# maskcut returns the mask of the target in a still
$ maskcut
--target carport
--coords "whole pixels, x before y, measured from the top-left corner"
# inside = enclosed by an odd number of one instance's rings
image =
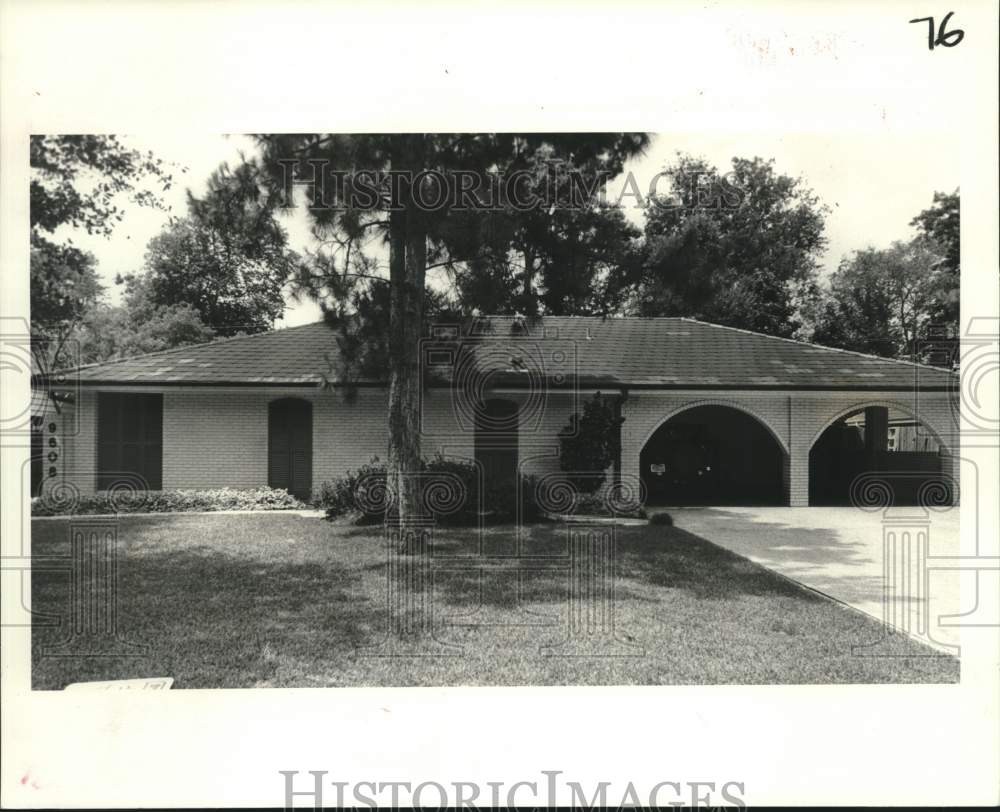
[[[809,505],[849,505],[865,501],[865,489],[889,488],[892,493],[892,503],[896,505],[915,505],[930,498],[929,489],[941,488],[932,498],[952,502],[951,485],[942,472],[942,445],[934,433],[916,417],[898,408],[872,406],[850,413],[838,419],[822,432],[809,451]]]
[[[785,454],[780,442],[765,425],[751,415],[732,406],[702,405],[685,410],[663,422],[646,443],[640,455],[640,470],[649,505],[780,505],[784,499],[783,466]]]

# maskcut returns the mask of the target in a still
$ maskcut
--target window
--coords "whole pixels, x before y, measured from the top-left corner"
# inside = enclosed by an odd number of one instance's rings
[[[123,480],[132,483],[139,476],[149,490],[160,490],[162,486],[162,394],[99,393],[98,392],[98,464],[97,489],[104,490]]]

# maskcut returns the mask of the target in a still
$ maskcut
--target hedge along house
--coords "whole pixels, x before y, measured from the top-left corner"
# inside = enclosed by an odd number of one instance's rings
[[[773,504],[848,503],[851,484],[859,473],[877,470],[899,485],[897,498],[934,479],[958,482],[953,403],[958,376],[946,370],[868,356],[681,318],[479,317],[464,324],[433,326],[419,351],[424,377],[421,411],[422,452],[476,460],[490,485],[505,487],[517,472],[545,475],[559,473],[559,433],[594,392],[612,400],[622,419],[617,458],[608,475],[645,492],[648,501],[666,504]],[[322,322],[78,368],[65,376],[69,386],[38,377],[37,381],[65,404],[42,421],[39,445],[45,455],[40,479],[43,492],[59,485],[84,495],[116,486],[173,489],[282,487],[306,499],[320,484],[387,452],[387,381],[376,379],[348,380],[338,373],[337,335]]]

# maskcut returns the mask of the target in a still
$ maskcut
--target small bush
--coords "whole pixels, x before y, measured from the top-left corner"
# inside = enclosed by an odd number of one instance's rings
[[[271,510],[300,509],[309,507],[284,490],[264,487],[248,490],[227,488],[204,490],[121,491],[101,492],[91,496],[76,496],[65,491],[32,499],[31,512],[33,516],[81,515],[239,510]]]
[[[571,511],[573,515],[584,515],[625,518],[646,518],[647,514],[641,505],[611,505],[606,497],[592,494],[584,494],[578,496]]]
[[[597,392],[592,399],[583,404],[583,414],[575,413],[571,416],[569,422],[559,433],[560,466],[576,489],[583,494],[594,493],[605,481],[605,472],[612,464],[618,452],[620,426],[623,422],[613,400],[603,398],[601,393]]]
[[[673,526],[673,522],[672,517],[667,513],[663,512],[654,514],[650,517],[649,522],[652,525]]]
[[[423,481],[425,504],[441,526],[469,526],[481,522],[513,521],[517,513],[517,490],[507,485],[498,485],[480,494],[480,475],[478,466],[470,461],[437,455],[423,463],[425,474]],[[326,511],[327,518],[352,517],[356,524],[371,524],[384,522],[386,503],[386,470],[384,464],[374,457],[371,462],[332,481],[324,482],[317,492],[315,504]],[[522,521],[537,521],[542,517],[536,499],[536,478],[528,476],[521,478]],[[430,492],[437,484],[440,489]]]
[[[442,525],[472,525],[478,522],[481,504],[479,489],[479,469],[475,464],[466,460],[445,457],[439,453],[424,464],[429,477],[425,481],[425,487],[433,487],[436,480],[448,484],[442,492],[445,509],[436,514],[437,522]],[[452,486],[457,486],[457,491],[452,493]],[[440,478],[436,478],[434,474],[441,474]]]
[[[331,519],[357,512],[359,523],[378,523],[384,520],[384,508],[378,509],[386,498],[386,465],[374,456],[370,462],[332,481],[326,481],[321,484],[314,499],[314,505],[325,510],[327,518]]]

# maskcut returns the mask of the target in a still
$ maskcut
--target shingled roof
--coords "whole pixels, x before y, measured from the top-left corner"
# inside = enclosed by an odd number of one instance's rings
[[[471,373],[489,375],[492,386],[518,386],[540,377],[557,386],[655,388],[861,390],[942,390],[954,387],[958,376],[942,369],[865,355],[683,318],[545,317],[524,320],[516,317],[479,317],[460,325],[433,327],[422,353],[434,384],[448,386]],[[231,338],[78,368],[67,375],[84,386],[107,385],[214,386],[319,386],[323,381],[377,385],[385,380],[337,381],[338,353],[335,333],[321,322],[254,335]]]

